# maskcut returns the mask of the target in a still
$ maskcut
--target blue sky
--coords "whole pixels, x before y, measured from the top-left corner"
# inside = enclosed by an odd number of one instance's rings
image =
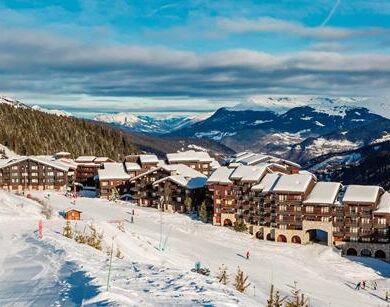
[[[55,1],[0,0],[0,93],[22,99],[28,103],[65,106],[71,108],[126,110],[211,110],[223,105],[232,105],[253,95],[272,94],[300,94],[342,96],[389,96],[390,79],[390,0],[367,1],[359,0],[236,1],[232,0],[206,1],[141,1],[121,0]]]

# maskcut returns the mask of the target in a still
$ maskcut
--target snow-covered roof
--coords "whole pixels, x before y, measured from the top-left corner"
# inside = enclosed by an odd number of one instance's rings
[[[106,157],[98,157],[94,159],[93,162],[97,163],[101,163],[106,162],[111,160],[110,158]]]
[[[66,213],[72,211],[76,211],[80,213],[81,213],[83,212],[79,209],[74,207],[70,207],[66,208],[62,211]]]
[[[305,193],[310,184],[314,179],[312,175],[310,174],[282,174],[279,179],[276,183],[273,189],[274,192],[284,192],[301,193]]]
[[[143,154],[139,156],[140,158],[140,160],[141,164],[150,163],[158,163],[159,161],[157,156],[153,154]]]
[[[232,174],[235,169],[233,168],[223,167],[219,167],[221,168],[217,168],[211,175],[207,181],[208,184],[212,183],[216,183],[229,184],[233,182],[229,179],[231,174]]]
[[[379,202],[378,207],[374,212],[374,213],[383,214],[390,214],[390,193],[386,191],[381,197]]]
[[[304,203],[317,204],[333,204],[337,201],[337,197],[341,187],[341,183],[335,182],[318,182],[305,200],[304,199]]]
[[[207,181],[207,177],[200,177],[188,178],[182,175],[171,175],[173,176],[168,176],[154,182],[153,185],[156,185],[167,180],[170,180],[176,183],[181,186],[191,189],[201,188],[205,186]]]
[[[375,203],[377,200],[380,192],[382,188],[378,186],[374,186],[354,185],[348,185],[345,192],[344,196],[342,200],[343,202],[370,203]]]
[[[256,191],[261,191],[265,193],[273,191],[273,189],[276,184],[280,178],[281,177],[281,173],[267,173],[259,183],[253,186],[252,186],[251,190]]]
[[[207,152],[201,151],[188,150],[188,151],[174,153],[170,153],[166,155],[169,164],[170,163],[174,163],[186,161],[208,162],[212,162],[213,160]]]
[[[5,163],[0,163],[0,168],[7,167],[21,162],[26,160],[30,160],[34,161],[38,163],[44,164],[51,167],[62,170],[67,172],[69,170],[69,166],[64,164],[64,163],[57,162],[56,160],[51,160],[47,157],[27,156],[23,156],[16,158],[12,159],[8,159]]]
[[[243,152],[238,154],[234,155],[232,159],[230,159],[230,165],[236,163],[238,163],[246,165],[256,165],[266,163],[270,164],[273,163],[276,165],[281,165],[282,167],[285,165],[293,166],[298,168],[302,167],[298,164],[288,160],[286,160],[279,158],[266,154],[257,153],[249,152]]]
[[[75,161],[79,163],[80,162],[93,162],[96,158],[96,156],[81,156],[77,157]]]
[[[131,178],[131,176],[130,175],[126,173],[123,163],[104,163],[103,166],[104,168],[98,170],[98,174],[99,180],[104,180],[115,179],[126,180]]]
[[[221,166],[219,162],[213,158],[212,157],[212,161],[210,165],[213,170],[214,170],[220,167]]]
[[[71,155],[71,153],[63,151],[55,153],[56,156],[67,156]]]
[[[232,174],[231,173],[230,179],[239,180],[246,182],[256,182],[260,180],[265,174],[267,170],[267,166],[259,166],[261,167],[246,165],[241,165],[236,168]]]
[[[132,162],[125,162],[126,171],[128,172],[140,170],[141,168],[141,167],[138,163]]]

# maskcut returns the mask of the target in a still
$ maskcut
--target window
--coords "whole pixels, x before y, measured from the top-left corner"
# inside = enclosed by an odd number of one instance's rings
[[[371,240],[371,238],[367,237],[363,237],[361,240],[364,242],[370,242]]]
[[[301,207],[299,206],[295,206],[294,209],[296,212],[301,212]]]
[[[351,227],[350,230],[351,233],[358,233],[359,229],[358,227]]]
[[[54,176],[54,172],[50,171],[52,172],[47,172],[47,176]]]
[[[358,237],[350,237],[350,241],[353,242],[357,242],[358,241]]]
[[[35,165],[33,165],[29,168],[32,170],[36,170],[39,168]]]
[[[328,213],[329,211],[329,207],[322,207],[321,209],[321,213]]]
[[[287,225],[279,225],[279,229],[285,229],[283,230],[287,229]]]
[[[370,219],[368,218],[361,218],[361,223],[364,224],[369,224],[370,223]]]
[[[11,169],[14,170],[18,170],[18,166],[12,166]]]
[[[287,195],[279,195],[279,201],[286,201],[287,199]]]
[[[386,218],[378,218],[378,224],[382,225],[386,225]]]
[[[313,213],[314,211],[314,207],[312,206],[306,206],[305,212],[306,211],[308,213]]]
[[[221,200],[220,199],[216,199],[215,202],[218,206],[219,205],[221,204]]]
[[[287,206],[285,205],[279,205],[279,211],[286,211],[287,210]]]
[[[177,202],[181,202],[182,201],[181,197],[177,197]]]
[[[202,167],[204,169],[208,169],[209,165],[207,164],[203,164]]]
[[[101,186],[107,186],[109,184],[106,182],[101,182]]]
[[[321,217],[321,221],[324,222],[329,222],[330,221],[330,217]]]

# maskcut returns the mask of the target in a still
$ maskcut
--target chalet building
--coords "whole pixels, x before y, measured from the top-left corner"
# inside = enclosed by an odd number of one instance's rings
[[[127,166],[126,168],[129,174],[132,173],[135,175],[138,175],[142,173],[151,170],[149,169],[157,168],[161,162],[156,155],[152,154],[142,154],[140,155],[130,155],[126,157],[124,162]]]
[[[128,190],[127,182],[131,177],[126,171],[124,163],[118,163],[103,163],[103,166],[98,171],[99,187],[100,197],[104,199],[108,199],[118,197],[121,195],[126,194]]]
[[[0,162],[0,188],[11,191],[46,190],[57,190],[66,191],[68,184],[68,173],[69,167],[66,165],[57,161],[53,161],[46,158],[40,157],[26,156],[28,157],[20,157],[13,159],[5,160]]]
[[[153,186],[156,187],[157,193],[162,201],[160,205],[159,209],[163,211],[184,213],[187,212],[198,211],[200,204],[205,198],[205,189],[207,178],[206,176],[196,171],[190,169],[183,172],[179,172],[175,171],[175,173],[180,173],[180,175],[173,175],[162,178],[153,183]],[[191,204],[186,204],[186,199],[191,198]]]
[[[94,186],[95,184],[95,178],[98,174],[98,170],[103,165],[101,164],[106,163],[115,162],[111,159],[106,157],[84,156],[79,156],[75,161],[77,164],[77,168],[75,174],[75,182],[83,185]]]
[[[246,225],[249,232],[260,239],[282,242],[297,243],[303,244],[315,241],[323,241],[330,245],[336,245],[347,255],[371,256],[390,260],[390,194],[379,187],[354,185],[344,186],[336,182],[318,182],[314,175],[306,171],[276,172],[268,165],[263,162],[253,166],[235,161],[226,166],[218,168],[210,177],[207,182],[208,190],[212,196],[214,205],[214,212],[213,221],[214,225],[231,226],[238,222]]]
[[[134,199],[136,199],[138,205],[158,208],[169,211],[185,211],[184,205],[186,196],[192,197],[196,197],[197,200],[205,196],[205,190],[204,188],[207,178],[206,176],[183,164],[177,164],[173,165],[163,165],[159,166],[130,179],[130,190]]]
[[[301,168],[299,164],[286,160],[278,158],[273,156],[255,153],[249,152],[242,152],[235,155],[231,158],[226,161],[230,167],[236,167],[241,164],[253,166],[261,164],[262,165],[267,164],[269,169],[272,171],[276,171],[291,174],[299,173]]]
[[[207,176],[211,175],[212,171],[219,167],[219,163],[206,152],[190,150],[188,151],[174,153],[170,153],[166,155],[166,159],[168,164],[183,164]]]

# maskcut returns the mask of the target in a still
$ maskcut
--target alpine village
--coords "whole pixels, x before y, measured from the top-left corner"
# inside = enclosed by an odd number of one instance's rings
[[[8,158],[4,150],[0,154],[0,187],[5,190],[20,193],[35,191],[51,190],[77,194],[80,189],[93,190],[97,192],[100,198],[112,200],[134,200],[139,207],[150,207],[170,213],[197,214],[204,223],[211,223],[218,227],[230,227],[236,230],[249,233],[254,239],[296,244],[306,244],[317,242],[336,247],[342,255],[373,257],[390,262],[390,193],[379,186],[349,185],[345,186],[338,182],[319,182],[314,174],[301,169],[299,164],[269,155],[249,152],[241,152],[219,162],[206,152],[191,150],[167,154],[163,159],[154,154],[130,154],[122,161],[115,161],[107,157],[85,156],[74,157],[68,152],[59,152],[52,155],[22,156],[15,158]],[[80,219],[79,215],[70,218]]]

